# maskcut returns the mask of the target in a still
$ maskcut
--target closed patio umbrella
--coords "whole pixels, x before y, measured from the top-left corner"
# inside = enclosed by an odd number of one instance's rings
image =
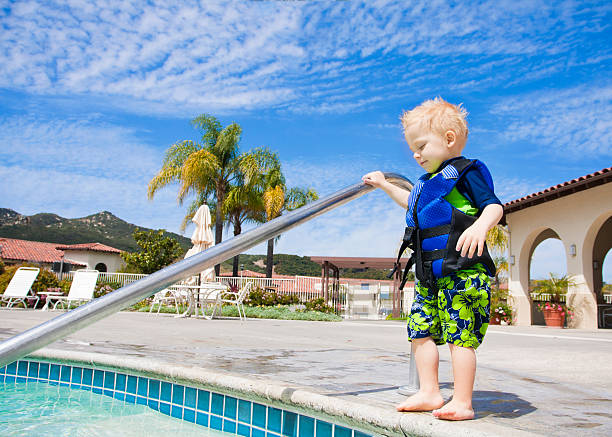
[[[201,205],[192,219],[196,226],[194,231],[191,237],[191,241],[193,245],[187,252],[183,258],[187,258],[208,248],[214,246],[214,238],[211,229],[211,218],[210,211],[207,205]],[[214,279],[214,267],[205,270],[200,273],[201,281],[206,281]]]

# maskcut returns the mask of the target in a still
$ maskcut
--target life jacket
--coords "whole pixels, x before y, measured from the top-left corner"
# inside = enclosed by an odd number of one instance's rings
[[[466,214],[455,207],[445,199],[468,169],[473,167],[478,170],[492,191],[493,183],[491,175],[485,165],[481,161],[462,158],[451,161],[432,177],[429,173],[422,176],[414,186],[409,196],[406,217],[407,225],[396,263],[398,268],[401,255],[408,248],[412,249],[413,253],[406,266],[400,287],[402,290],[407,278],[407,272],[416,263],[416,278],[427,287],[435,287],[437,279],[480,263],[487,269],[489,276],[494,276],[495,266],[485,244],[483,254],[479,257],[476,252],[472,258],[462,257],[455,248],[460,235],[479,218]]]

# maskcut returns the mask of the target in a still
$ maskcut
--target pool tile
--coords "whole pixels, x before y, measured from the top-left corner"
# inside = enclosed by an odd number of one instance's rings
[[[150,399],[148,399],[147,402],[148,407],[154,410],[159,411],[159,401]]]
[[[129,375],[128,375],[126,387],[126,393],[128,393],[134,396],[137,392],[137,377]]]
[[[115,390],[123,392],[125,392],[126,379],[127,379],[125,374],[118,373],[116,374],[115,385]]]
[[[217,430],[222,430],[222,419],[216,416],[211,415],[210,417],[210,421],[209,428]]]
[[[334,437],[352,437],[352,430],[342,426],[338,425],[334,425]]]
[[[250,437],[251,429],[249,426],[242,424],[239,423],[238,425],[237,434],[241,436]]]
[[[235,434],[236,432],[236,422],[232,420],[224,419],[223,422],[223,431],[228,433]]]
[[[102,389],[96,387],[92,387],[92,392],[96,393],[97,394],[103,394],[103,393]]]
[[[17,362],[13,362],[6,367],[6,375],[16,375],[17,371]]]
[[[92,382],[93,387],[99,388],[103,387],[104,372],[98,369],[94,370],[93,379],[93,384]]]
[[[179,406],[176,405],[172,405],[171,410],[171,416],[180,419],[182,419],[183,412],[183,408]]]
[[[282,435],[290,437],[297,437],[297,430],[298,416],[296,413],[285,411],[283,411],[283,418]]]
[[[282,410],[272,407],[268,407],[268,421],[267,430],[279,433],[281,432],[281,422]]]
[[[161,383],[161,393],[160,400],[166,402],[170,403],[172,398],[172,384],[165,381]]]
[[[207,413],[197,412],[196,419],[196,423],[200,425],[208,427],[208,422],[209,416]]]
[[[125,396],[125,400],[127,403],[134,404],[136,403],[136,398],[135,396],[130,394],[126,394]]]
[[[28,375],[28,364],[30,364],[26,361],[19,361],[18,363],[17,376],[23,377],[27,377]]]
[[[190,408],[185,408],[183,414],[183,420],[193,423],[195,423],[195,410],[189,409]]]
[[[314,425],[315,421],[314,418],[309,417],[300,415],[299,418],[299,437],[309,437],[314,436]]]
[[[184,402],[185,407],[195,409],[196,407],[196,398],[197,392],[195,388],[189,387],[185,387]]]
[[[197,408],[198,410],[208,412],[210,407],[210,391],[198,390],[197,399]]]
[[[6,371],[6,366],[1,368],[0,369],[0,375],[5,375]]]
[[[61,382],[68,383],[70,383],[71,376],[72,370],[71,366],[67,366],[63,365],[61,367],[61,374],[60,378]]]
[[[15,381],[15,377],[13,376],[6,375],[4,381],[6,383],[14,383]]]
[[[224,417],[234,420],[236,419],[237,409],[237,399],[233,397],[227,396],[225,396],[224,414]]]
[[[251,402],[244,400],[239,399],[238,404],[238,420],[250,424],[251,414]]]
[[[265,429],[266,427],[266,406],[261,404],[253,403],[253,413],[252,424]]]
[[[160,381],[152,379],[149,379],[148,396],[151,399],[159,400],[160,398]]]
[[[115,391],[113,395],[114,398],[121,401],[124,401],[126,395],[123,393]]]
[[[71,383],[80,385],[81,384],[82,374],[82,370],[84,369],[77,367],[73,367],[72,370]]]
[[[148,378],[138,377],[137,388],[137,395],[140,396],[147,397],[148,391]]]
[[[83,371],[82,380],[82,384],[85,385],[90,386],[92,385],[93,373],[92,369],[84,368]]]
[[[60,366],[55,364],[51,364],[50,369],[49,376],[49,380],[55,382],[59,381],[60,377]]]
[[[224,415],[223,414],[223,395],[216,393],[212,393],[211,406],[211,412],[220,416]]]
[[[175,384],[173,384],[172,403],[183,406],[184,401],[184,386]]]
[[[270,432],[267,432],[266,435],[266,437],[283,437],[279,434]]]
[[[253,428],[251,437],[266,437],[266,435],[265,431],[260,430],[255,428]]]
[[[136,399],[136,403],[142,405],[147,405],[148,402],[147,398],[139,396],[137,396]]]
[[[38,379],[38,377],[39,363],[35,362],[29,362],[28,371],[28,377],[31,378]]]
[[[323,421],[317,420],[316,423],[316,436],[319,437],[332,437],[332,426],[330,423]]]
[[[49,367],[50,367],[48,363],[40,363],[39,367],[38,378],[47,380],[49,376]]]
[[[162,402],[160,402],[159,407],[159,411],[164,414],[169,415],[170,415],[170,404]]]
[[[104,380],[104,388],[106,389],[113,390],[115,385],[115,373],[106,371],[105,373]]]

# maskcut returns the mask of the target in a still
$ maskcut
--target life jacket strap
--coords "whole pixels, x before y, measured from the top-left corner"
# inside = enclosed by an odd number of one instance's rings
[[[451,223],[443,225],[437,226],[420,230],[422,239],[426,239],[449,234],[452,228]]]
[[[424,262],[437,260],[439,259],[443,259],[445,255],[446,249],[435,249],[437,250],[427,251],[422,251],[422,259]]]

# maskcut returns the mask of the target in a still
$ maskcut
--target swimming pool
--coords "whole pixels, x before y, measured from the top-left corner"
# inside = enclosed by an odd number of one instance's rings
[[[21,419],[31,427],[37,418],[28,418],[27,414],[45,411],[37,402],[51,402],[55,394],[61,408],[67,411],[63,424],[76,420],[84,425],[91,424],[87,415],[97,415],[102,410],[116,411],[115,417],[126,417],[127,425],[120,420],[113,420],[119,428],[139,426],[135,416],[140,415],[151,422],[142,426],[157,424],[158,428],[184,431],[188,436],[193,430],[192,426],[204,426],[212,430],[229,434],[253,437],[367,437],[371,434],[285,408],[281,408],[189,385],[95,367],[33,360],[21,360],[0,369],[0,413],[9,419],[9,428]],[[9,395],[23,395],[24,401],[21,405],[31,413],[24,413],[15,408],[15,401],[9,401]],[[159,418],[159,412],[175,419],[168,424]],[[90,396],[82,398],[70,392],[88,391]],[[109,403],[99,399],[105,397],[114,402]],[[52,387],[56,389],[54,393],[48,391]],[[29,410],[30,405],[39,406]],[[139,429],[139,435],[146,431]],[[126,411],[120,411],[125,405]],[[96,407],[89,411],[91,405]]]

